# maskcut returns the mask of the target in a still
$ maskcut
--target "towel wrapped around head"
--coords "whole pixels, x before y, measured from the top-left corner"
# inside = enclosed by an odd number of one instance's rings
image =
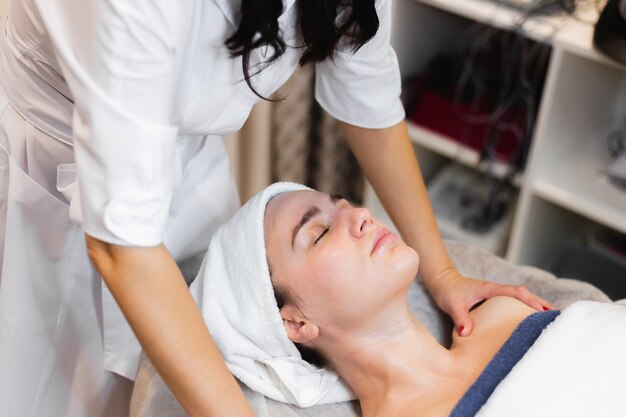
[[[270,278],[266,254],[264,230],[264,215],[266,206],[271,198],[280,194],[310,188],[294,183],[282,182],[271,185],[252,198],[215,232],[200,270],[190,289],[208,327],[223,356],[230,371],[240,380],[252,389],[272,399],[305,407],[317,404],[337,402],[354,399],[354,395],[337,374],[328,369],[316,367],[303,360],[298,350],[288,337],[279,312]]]

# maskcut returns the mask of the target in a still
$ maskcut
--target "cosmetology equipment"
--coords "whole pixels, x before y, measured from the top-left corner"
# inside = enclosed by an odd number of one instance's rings
[[[626,191],[626,153],[624,153],[610,164],[608,168],[607,173],[611,181],[615,184],[622,189]]]
[[[515,191],[503,182],[489,177],[481,173],[455,163],[450,163],[439,170],[428,184],[428,191],[436,216],[438,225],[444,238],[463,241],[490,252],[503,255],[511,222],[515,196]]]
[[[624,122],[623,130],[615,130],[609,133],[608,138],[608,148],[612,158],[613,158],[607,169],[607,175],[610,181],[618,187],[619,187],[626,192],[626,118],[624,118]]]
[[[609,0],[602,12],[595,28],[593,41],[596,47],[607,55],[621,63],[626,65],[626,0]]]
[[[511,178],[523,169],[529,147],[550,53],[550,46],[529,40],[517,33],[500,31],[480,26],[468,30],[467,36],[458,44],[458,56],[443,53],[433,57],[422,72],[412,79],[406,81],[404,91],[405,104],[408,116],[414,123],[479,152],[481,161],[499,161],[508,165]]]

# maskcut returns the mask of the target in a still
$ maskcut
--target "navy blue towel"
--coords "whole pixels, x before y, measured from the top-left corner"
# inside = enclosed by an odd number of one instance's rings
[[[549,311],[533,313],[522,321],[517,327],[509,338],[492,359],[481,374],[466,392],[451,412],[450,417],[473,417],[485,403],[498,385],[503,380],[536,340],[544,329],[560,314],[560,310],[549,310]]]

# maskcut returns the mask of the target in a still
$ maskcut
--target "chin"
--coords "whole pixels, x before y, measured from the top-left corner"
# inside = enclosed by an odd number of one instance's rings
[[[417,274],[419,267],[420,258],[416,251],[412,248],[406,245],[395,247],[392,267],[394,271],[408,279],[413,280]]]

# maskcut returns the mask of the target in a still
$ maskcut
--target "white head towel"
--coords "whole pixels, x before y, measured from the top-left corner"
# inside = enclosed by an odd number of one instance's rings
[[[212,335],[223,355],[229,370],[240,380],[254,390],[270,398],[302,407],[308,407],[316,404],[338,402],[354,399],[354,395],[336,373],[326,369],[320,369],[304,361],[293,343],[289,340],[280,316],[270,279],[267,261],[264,234],[264,215],[266,205],[271,198],[282,193],[310,189],[298,184],[284,182],[273,184],[252,198],[227,222],[216,231],[210,242],[207,254],[196,278],[190,288]]]

